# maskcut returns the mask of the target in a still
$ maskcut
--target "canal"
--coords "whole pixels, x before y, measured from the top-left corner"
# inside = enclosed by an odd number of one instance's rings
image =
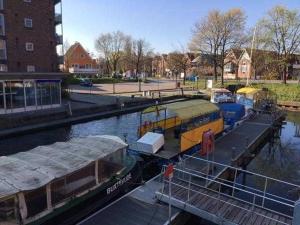
[[[140,119],[140,112],[125,115],[75,125],[71,126],[54,129],[6,139],[0,141],[0,155],[7,155],[22,151],[26,151],[41,145],[48,145],[57,142],[63,142],[75,137],[84,137],[92,135],[116,135],[127,141],[131,145],[136,141],[138,136],[137,132]],[[247,170],[296,184],[300,184],[300,117],[300,113],[294,113],[288,113],[286,121],[281,130],[279,138],[275,139],[273,146],[267,144],[248,166]],[[245,177],[239,176],[240,182],[255,188],[262,187],[263,183],[259,180],[255,180],[252,176],[246,176]],[[300,196],[300,189],[293,192],[288,192],[281,187],[272,186],[272,193],[278,193],[280,196],[285,195],[289,197],[296,195]],[[194,218],[192,224],[199,219]],[[145,117],[145,120],[150,119]],[[296,198],[297,196],[291,197]]]

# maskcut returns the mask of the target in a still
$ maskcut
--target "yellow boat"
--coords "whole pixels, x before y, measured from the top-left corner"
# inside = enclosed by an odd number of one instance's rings
[[[277,103],[277,97],[275,93],[265,88],[259,89],[251,87],[245,87],[238,90],[236,95],[237,103],[239,103],[245,105],[246,109],[247,110],[251,109],[261,111],[270,111],[276,107]]]
[[[220,110],[216,105],[204,100],[192,100],[173,103],[167,105],[150,107],[146,109],[142,112],[140,117],[139,136],[142,137],[149,132],[162,133],[165,141],[163,149],[154,154],[163,158],[170,159],[179,154],[184,153],[196,146],[199,146],[202,142],[203,133],[209,130],[213,131],[216,136],[224,130],[224,125]],[[144,118],[148,116],[148,120]]]

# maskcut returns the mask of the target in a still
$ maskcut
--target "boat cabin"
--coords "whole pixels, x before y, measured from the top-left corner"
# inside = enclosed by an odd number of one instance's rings
[[[228,90],[224,88],[220,88],[218,89],[212,89],[211,92],[211,102],[214,103],[233,103],[235,102],[235,98],[233,94]]]
[[[220,134],[224,128],[223,119],[221,115],[220,110],[216,105],[208,101],[196,99],[198,100],[193,100],[173,103],[161,106],[156,106],[148,108],[141,113],[140,120],[139,135],[141,139],[139,141],[145,139],[143,136],[147,136],[147,142],[150,138],[148,132],[160,133],[163,134],[164,142],[163,148],[159,151],[152,153],[156,156],[166,159],[170,159],[184,152],[186,152],[201,144],[203,133],[210,130],[216,135]],[[160,143],[162,142],[160,137],[153,137],[152,140],[156,140]],[[138,148],[137,151],[142,152]]]
[[[251,87],[246,87],[238,90],[236,96],[237,94],[236,99],[237,103],[244,105],[246,108],[246,110],[252,109],[260,111],[269,111],[275,108],[277,104],[277,94],[265,88],[261,89],[259,89]]]
[[[122,173],[126,166],[125,154],[127,145],[121,139],[111,136],[95,136],[84,138],[75,138],[65,143],[56,143],[52,145],[39,147],[27,152],[23,152],[13,155],[0,158],[0,225],[31,224],[50,216],[54,211],[56,214],[63,208],[70,207],[69,202],[75,199],[77,200],[86,194],[98,188],[114,176]]]

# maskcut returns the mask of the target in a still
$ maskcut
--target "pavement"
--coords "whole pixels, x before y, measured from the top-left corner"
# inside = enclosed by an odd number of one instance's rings
[[[148,83],[129,82],[124,83],[108,84],[96,84],[95,83],[93,87],[83,87],[79,85],[69,85],[69,92],[81,93],[88,94],[102,94],[123,93],[129,93],[148,91],[153,91],[171,89],[175,89],[176,87],[176,81],[172,80],[167,80],[163,79],[165,80],[152,80]]]

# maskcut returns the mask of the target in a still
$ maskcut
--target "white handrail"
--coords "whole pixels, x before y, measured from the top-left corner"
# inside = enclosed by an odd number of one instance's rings
[[[276,195],[266,192],[260,190],[255,188],[244,185],[239,183],[224,179],[217,177],[218,178],[214,178],[222,181],[227,181],[225,182],[233,184],[232,188],[235,189],[235,185],[247,188],[251,190],[263,193],[266,193],[268,195],[281,199],[285,200],[292,203],[295,203],[295,201]],[[187,170],[195,172],[200,174],[203,175],[213,178],[215,177],[212,175],[207,174],[200,171],[195,170],[190,168],[186,168],[185,166],[185,170]],[[237,171],[236,169],[235,171]]]
[[[251,212],[264,217],[272,220],[282,224],[289,225],[289,224],[282,221],[278,220],[275,219],[262,214],[256,212],[250,209],[245,208],[237,205],[235,205],[227,201],[222,200],[221,198],[217,198],[207,194],[201,192],[195,191],[197,190],[190,189],[190,191],[194,192],[197,194],[203,195],[225,203],[230,205],[241,209],[246,211]],[[278,214],[286,217],[291,219],[293,218],[289,216],[269,209],[265,209],[271,212],[273,212],[278,213]],[[173,182],[170,183],[176,186],[180,187],[184,189],[188,189],[188,188],[179,184],[177,184]],[[250,203],[239,199],[237,199],[235,198],[236,200],[241,201],[246,203]],[[225,195],[221,192],[220,191],[221,195],[228,197],[229,196]],[[188,203],[188,201],[183,202],[186,204],[192,205]],[[263,208],[264,207],[258,206],[259,208]],[[166,194],[162,193],[160,194],[164,195]],[[209,190],[211,190],[210,188]]]
[[[218,184],[220,184],[227,187],[232,188],[232,186],[222,182],[220,182],[216,180],[205,177],[204,177],[187,172],[176,168],[173,169],[176,171],[177,171],[191,175],[199,178],[208,180]],[[266,197],[265,198],[265,199],[282,204],[289,207],[294,208],[294,203],[293,205],[286,203],[278,201],[277,200]],[[264,198],[263,195],[257,194],[243,189],[237,188],[235,188],[235,189],[246,193],[251,195],[255,195],[259,197]],[[196,184],[196,186],[199,186],[209,190],[215,191],[211,189],[204,186],[198,185],[200,184]],[[295,204],[295,201],[291,201],[294,202]]]
[[[269,180],[272,180],[277,182],[287,184],[296,187],[300,189],[300,185],[298,185],[288,182],[280,180],[275,178],[269,177],[259,174],[249,171],[245,170],[235,167],[231,166],[216,162],[200,158],[188,155],[184,155],[183,157],[196,159],[197,160],[203,161],[205,162],[214,164],[229,168],[239,170],[237,171],[242,171],[242,172],[254,175],[259,177],[266,178]]]

